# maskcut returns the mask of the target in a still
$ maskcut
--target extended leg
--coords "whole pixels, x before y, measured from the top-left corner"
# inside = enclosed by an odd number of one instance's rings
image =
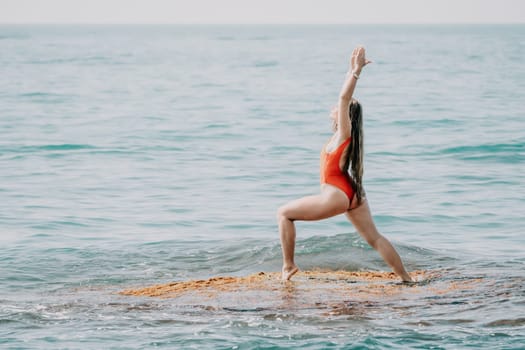
[[[368,203],[366,200],[358,207],[345,213],[361,236],[375,249],[377,250],[388,265],[390,265],[394,272],[406,282],[411,282],[412,280],[408,273],[406,271],[399,255],[390,242],[383,236],[379,233],[373,221]]]

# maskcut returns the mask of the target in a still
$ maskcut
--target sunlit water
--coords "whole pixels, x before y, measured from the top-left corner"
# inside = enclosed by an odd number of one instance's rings
[[[525,345],[525,214],[525,106],[525,26],[1,26],[0,35],[0,348],[67,348],[273,348],[371,348],[462,348],[519,349]],[[169,299],[131,297],[117,294],[124,289],[212,276],[236,276],[280,270],[281,254],[275,219],[276,208],[286,201],[318,191],[319,150],[330,134],[329,110],[336,102],[351,50],[356,44],[364,44],[373,63],[363,71],[356,94],[365,108],[365,188],[378,227],[396,245],[408,269],[437,271],[440,277],[419,286],[400,286],[398,298],[358,300],[349,295],[336,303],[339,312],[328,312],[334,300],[316,295],[317,307],[305,307],[300,298],[311,298],[276,282],[288,302],[262,300],[246,306],[245,299],[203,300],[200,305]],[[389,270],[343,216],[320,222],[298,223],[297,261],[302,269]],[[442,294],[443,287],[464,286]]]

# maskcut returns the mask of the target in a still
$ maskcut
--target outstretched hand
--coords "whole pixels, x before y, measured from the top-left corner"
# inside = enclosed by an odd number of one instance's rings
[[[351,70],[354,71],[361,71],[362,68],[368,64],[372,62],[373,61],[368,60],[365,55],[365,48],[361,46],[358,46],[353,50],[351,60]]]

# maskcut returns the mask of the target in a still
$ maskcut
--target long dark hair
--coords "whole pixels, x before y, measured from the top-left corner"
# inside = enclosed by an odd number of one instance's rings
[[[350,176],[350,180],[359,205],[366,194],[362,185],[363,170],[364,166],[363,157],[363,124],[362,109],[360,103],[354,99],[350,104],[348,113],[351,123],[351,141],[347,153],[347,157],[344,170]]]

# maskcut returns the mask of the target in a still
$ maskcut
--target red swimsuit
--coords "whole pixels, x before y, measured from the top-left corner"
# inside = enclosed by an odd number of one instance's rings
[[[351,185],[349,173],[344,173],[340,168],[340,159],[346,148],[349,144],[351,139],[347,138],[338,148],[328,154],[323,147],[321,155],[320,180],[321,184],[329,184],[336,187],[345,193],[351,202],[354,195],[354,190]]]

